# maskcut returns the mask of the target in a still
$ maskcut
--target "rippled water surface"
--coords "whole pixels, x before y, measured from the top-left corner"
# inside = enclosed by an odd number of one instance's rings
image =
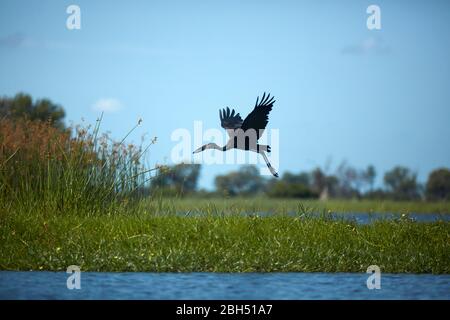
[[[117,273],[91,272],[81,273],[81,289],[67,290],[67,279],[70,275],[64,272],[24,272],[0,271],[0,299],[450,299],[450,275],[381,274],[381,289],[368,290],[366,283],[369,274],[359,273],[213,273]]]

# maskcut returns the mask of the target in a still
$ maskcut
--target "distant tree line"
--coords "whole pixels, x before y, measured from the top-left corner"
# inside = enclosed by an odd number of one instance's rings
[[[48,99],[42,99],[34,101],[30,95],[22,93],[18,93],[13,98],[5,97],[0,97],[0,119],[5,118],[16,120],[18,120],[22,118],[34,121],[34,120],[38,120],[51,123],[55,127],[61,129],[65,128],[64,122],[65,112],[62,106],[54,103]]]
[[[199,164],[179,164],[171,166],[160,166],[157,174],[151,181],[150,190],[146,190],[156,194],[166,196],[181,196],[196,193],[197,191],[199,177],[201,168]]]
[[[336,170],[333,174],[327,174],[320,167],[308,172],[293,173],[289,172],[284,173],[280,179],[272,178],[268,179],[260,175],[258,167],[250,165],[244,165],[239,170],[216,176],[215,181],[215,191],[209,192],[202,190],[198,190],[198,180],[201,168],[199,164],[181,164],[163,167],[159,173],[153,180],[150,187],[152,192],[159,192],[164,195],[176,195],[181,196],[186,195],[219,196],[248,196],[263,195],[276,198],[313,198],[374,199],[409,200],[425,199],[430,200],[450,200],[450,170],[446,168],[437,169],[431,172],[424,186],[417,181],[417,174],[407,167],[397,166],[385,173],[383,177],[384,188],[374,188],[377,174],[375,168],[371,165],[362,170],[358,170],[344,162]]]

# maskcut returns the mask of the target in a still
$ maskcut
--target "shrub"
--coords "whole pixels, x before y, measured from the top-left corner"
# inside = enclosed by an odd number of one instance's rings
[[[445,168],[437,169],[430,173],[426,186],[426,196],[428,200],[450,200],[450,170]]]
[[[318,194],[310,189],[306,186],[302,184],[298,183],[288,183],[281,181],[275,183],[267,192],[268,196],[272,197],[291,198],[317,198]]]

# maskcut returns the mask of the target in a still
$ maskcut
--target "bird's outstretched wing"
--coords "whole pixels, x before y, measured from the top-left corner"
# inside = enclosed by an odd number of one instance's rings
[[[249,129],[254,129],[257,133],[258,139],[263,132],[268,122],[268,115],[272,108],[275,102],[274,97],[270,97],[270,94],[266,95],[265,91],[260,101],[258,96],[253,111],[246,117],[241,126],[241,128],[245,131]]]
[[[233,109],[230,111],[229,107],[225,108],[227,109],[219,110],[219,113],[221,122],[221,126],[225,129],[236,129],[240,128],[243,122],[243,121],[239,113],[235,114],[235,110]]]

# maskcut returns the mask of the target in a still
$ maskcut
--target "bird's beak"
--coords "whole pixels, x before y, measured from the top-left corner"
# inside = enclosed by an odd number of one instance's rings
[[[202,151],[202,147],[199,148],[194,151],[193,150],[193,154],[198,153]]]

